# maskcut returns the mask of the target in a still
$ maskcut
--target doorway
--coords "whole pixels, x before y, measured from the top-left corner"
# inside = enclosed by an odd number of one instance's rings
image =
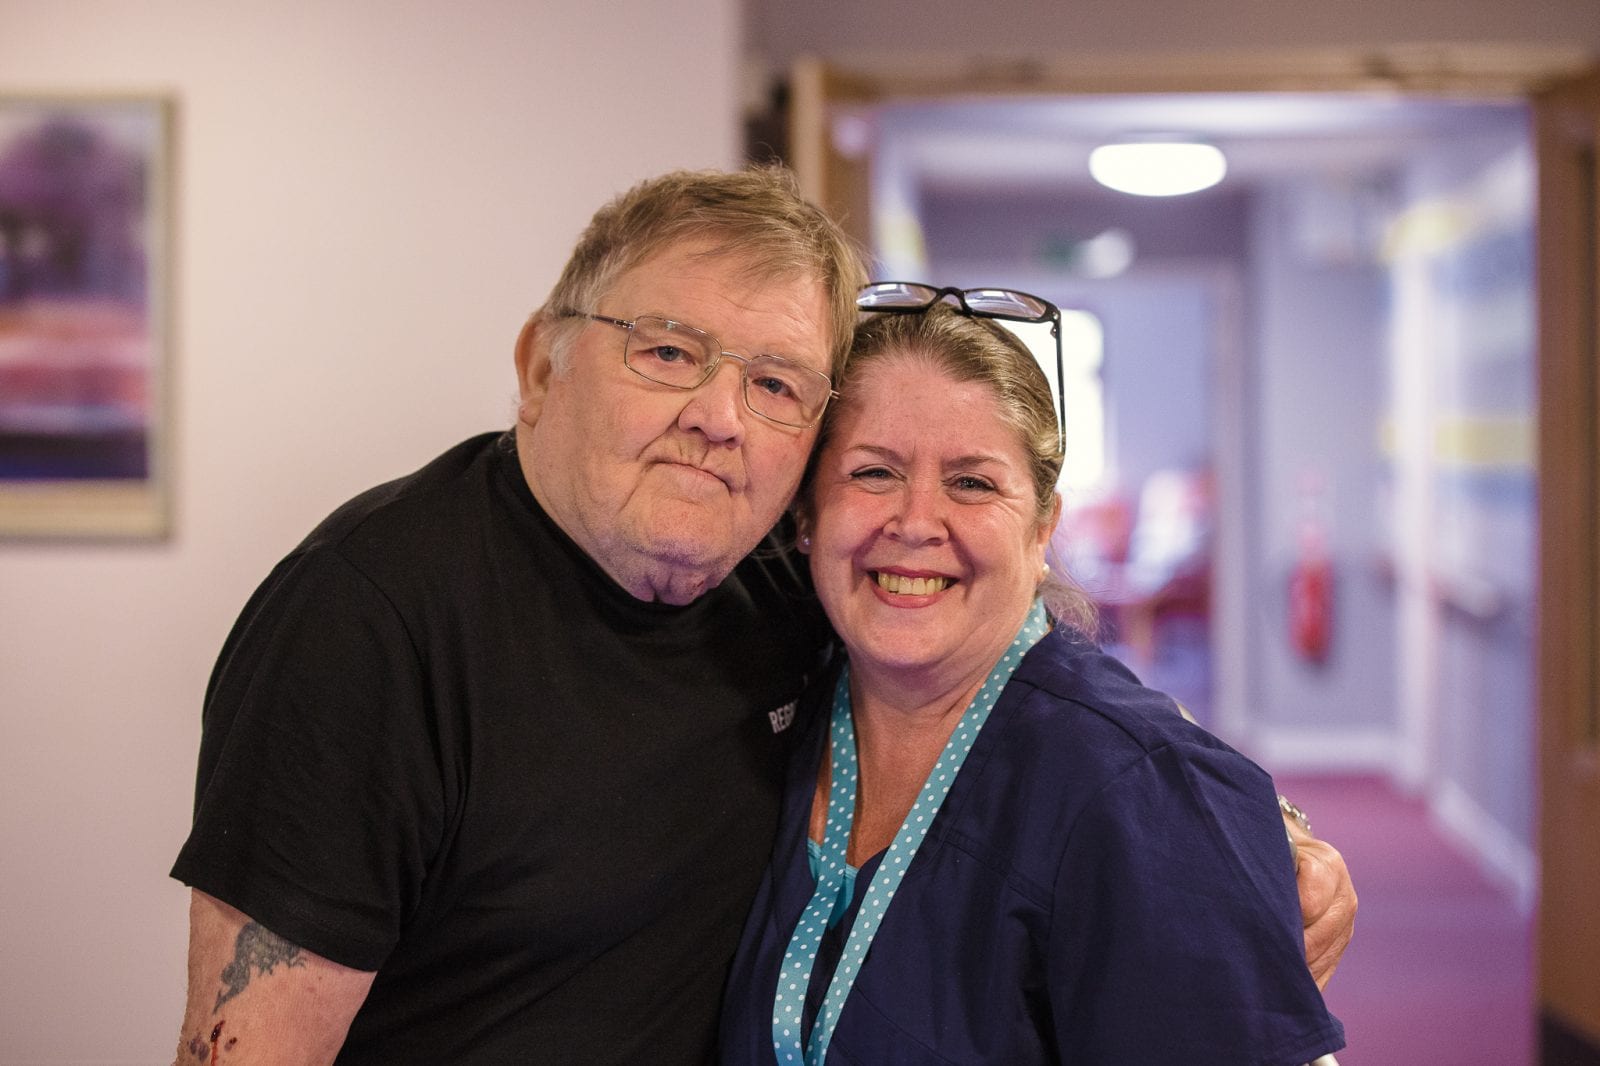
[[[1007,284],[1096,315],[1103,326],[1107,480],[1078,499],[1078,512],[1124,535],[1109,562],[1127,563],[1149,485],[1204,485],[1205,594],[1145,617],[1108,598],[1113,633],[1151,681],[1199,707],[1207,725],[1281,775],[1309,775],[1322,797],[1329,782],[1382,783],[1448,840],[1526,929],[1535,898],[1534,657],[1536,503],[1533,159],[1529,108],[1515,97],[1427,98],[1361,94],[1014,95],[986,100],[884,99],[844,91],[827,111],[827,177],[888,277],[960,285]],[[1088,185],[1083,158],[1099,139],[1148,129],[1205,133],[1228,151],[1232,180],[1196,196],[1140,205]],[[1332,569],[1321,638],[1297,629],[1297,579],[1319,559]],[[1521,1029],[1531,1032],[1531,973],[1523,950],[1523,982]]]

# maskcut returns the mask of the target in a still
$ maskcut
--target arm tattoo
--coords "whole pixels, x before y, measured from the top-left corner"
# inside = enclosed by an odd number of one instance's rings
[[[287,941],[254,922],[248,922],[241,929],[236,938],[234,959],[223,968],[220,975],[224,986],[218,997],[214,1011],[244,990],[251,980],[253,970],[263,975],[270,974],[279,963],[291,968],[304,965],[301,948]]]

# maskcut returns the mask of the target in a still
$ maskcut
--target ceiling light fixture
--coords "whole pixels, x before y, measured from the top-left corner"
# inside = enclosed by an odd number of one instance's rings
[[[1144,196],[1174,196],[1196,192],[1217,185],[1226,173],[1226,158],[1217,146],[1188,139],[1152,138],[1117,142],[1096,147],[1089,156],[1090,174],[1102,185],[1121,192]]]

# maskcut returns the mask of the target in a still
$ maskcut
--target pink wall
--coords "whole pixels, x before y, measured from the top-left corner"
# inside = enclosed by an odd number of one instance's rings
[[[358,0],[321,4],[3,0],[0,4],[0,91],[164,91],[178,101],[175,297],[176,531],[170,542],[136,547],[0,543],[0,1063],[170,1063],[182,1004],[186,891],[165,874],[188,823],[201,698],[213,657],[254,584],[324,513],[359,489],[407,471],[468,433],[510,423],[515,389],[510,348],[524,316],[545,295],[579,226],[613,189],[671,165],[726,165],[737,161],[737,10],[729,0],[679,0],[668,8],[637,0],[608,5],[605,19],[582,1],[432,3]],[[663,77],[662,52],[696,58]]]

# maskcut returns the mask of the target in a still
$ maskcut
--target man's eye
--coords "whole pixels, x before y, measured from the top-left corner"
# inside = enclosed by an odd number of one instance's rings
[[[797,396],[796,390],[791,383],[778,376],[768,374],[752,378],[750,382],[752,387],[768,393],[776,397],[793,398]]]
[[[664,363],[677,363],[690,360],[691,356],[687,350],[679,347],[664,344],[653,346],[639,353],[645,358]]]

